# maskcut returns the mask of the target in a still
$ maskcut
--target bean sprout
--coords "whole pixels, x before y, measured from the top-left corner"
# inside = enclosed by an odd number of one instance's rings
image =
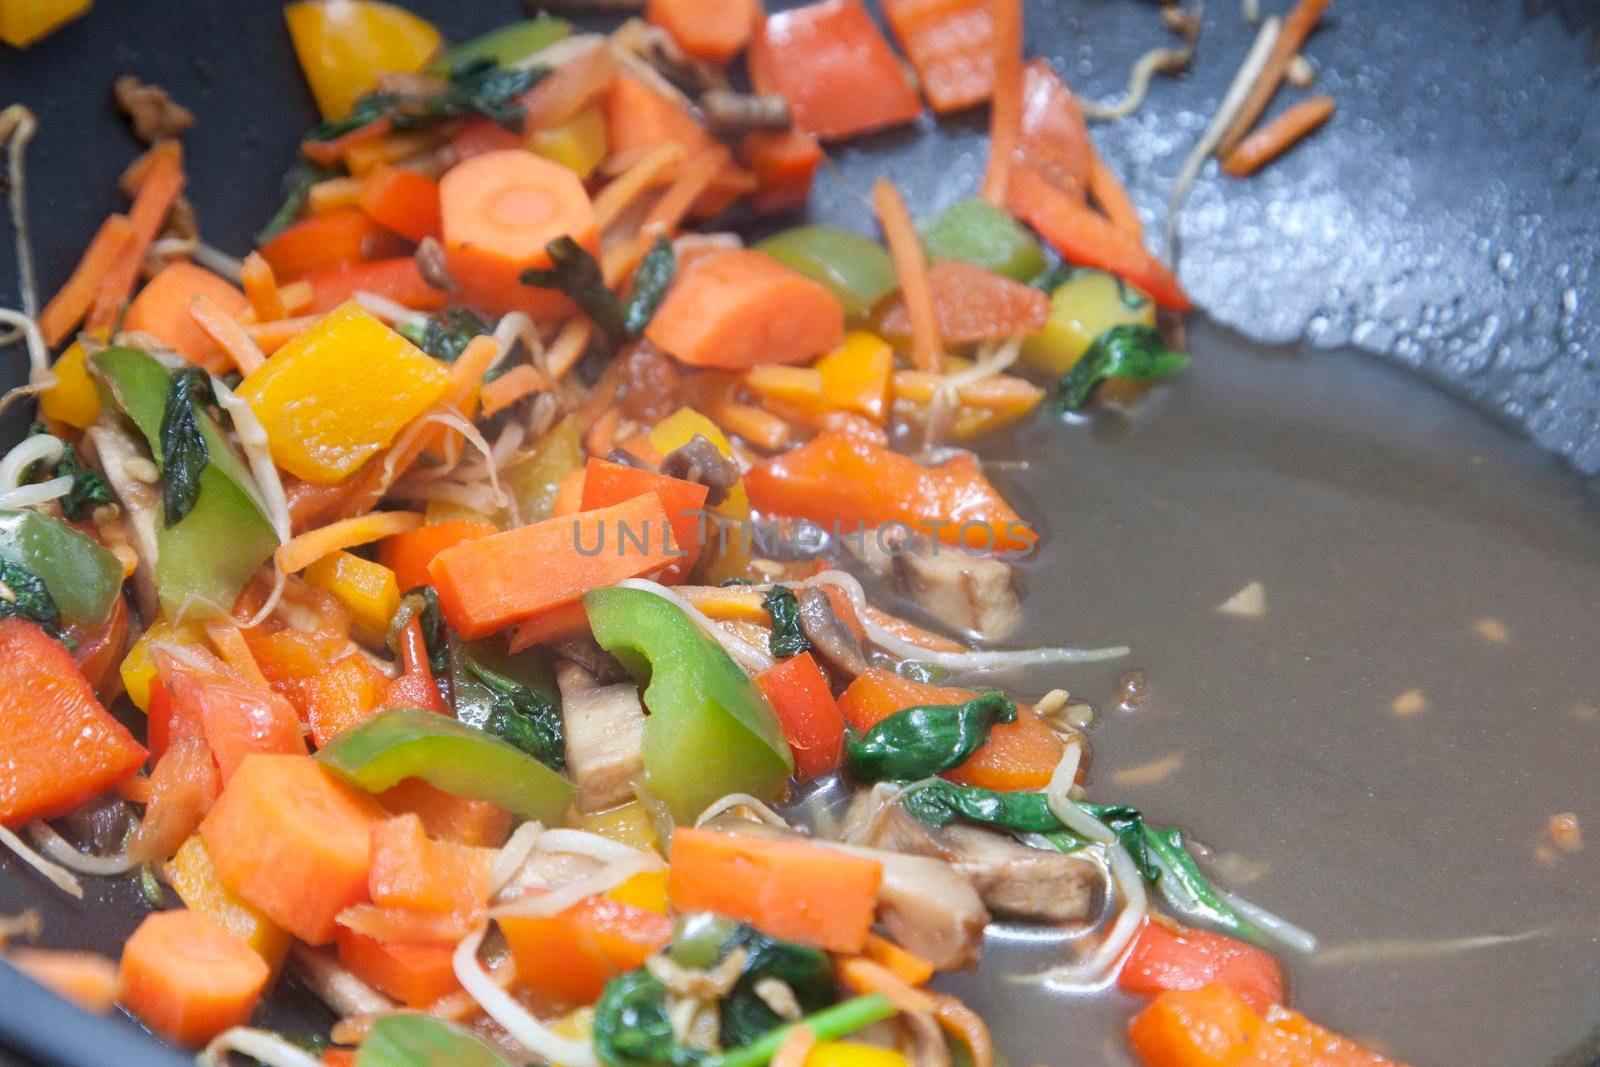
[[[267,1067],[322,1067],[323,1061],[276,1034],[269,1031],[246,1027],[235,1027],[225,1031],[210,1042],[196,1060],[204,1067],[221,1067],[228,1062],[228,1053],[235,1052],[248,1056]]]
[[[485,924],[461,941],[455,950],[452,960],[457,979],[488,1016],[501,1026],[515,1040],[529,1051],[549,1062],[571,1067],[600,1067],[600,1063],[589,1043],[561,1037],[536,1019],[498,985],[479,963],[477,953],[487,929]]]
[[[93,876],[110,876],[125,873],[138,867],[141,861],[129,858],[125,852],[109,856],[98,856],[86,854],[80,851],[43,820],[34,820],[26,825],[25,829],[40,850],[62,866],[81,874]]]

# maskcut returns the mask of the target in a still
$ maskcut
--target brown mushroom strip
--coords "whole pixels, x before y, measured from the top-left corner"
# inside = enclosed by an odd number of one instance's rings
[[[414,260],[419,272],[427,284],[433,288],[446,292],[454,292],[458,287],[448,271],[444,250],[440,242],[432,236],[426,236],[418,245],[414,254]]]
[[[714,89],[703,93],[699,102],[711,129],[718,134],[739,135],[755,132],[782,132],[792,127],[792,118],[786,98],[778,94],[747,94],[721,89]]]
[[[666,476],[705,485],[710,489],[705,503],[711,506],[719,505],[726,499],[727,491],[739,482],[740,472],[733,460],[726,456],[704,434],[695,434],[689,441],[664,457],[660,465],[660,473]]]
[[[585,634],[562,642],[555,646],[556,654],[580,668],[591,676],[588,680],[588,685],[604,685],[617,682],[629,677],[625,669],[612,655],[601,648],[591,635]],[[563,687],[578,683],[561,681],[560,668],[558,668],[558,681]]]
[[[125,75],[115,80],[112,87],[114,99],[118,106],[131,119],[136,137],[147,144],[177,136],[187,130],[195,121],[192,113],[172,100],[166,91],[155,85],[142,83],[136,76]]]
[[[805,636],[830,666],[853,678],[869,668],[862,646],[853,633],[839,620],[826,593],[819,587],[809,586],[797,590],[798,613],[801,629]]]

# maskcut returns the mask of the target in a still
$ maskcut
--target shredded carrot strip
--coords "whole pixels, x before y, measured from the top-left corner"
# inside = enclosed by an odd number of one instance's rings
[[[264,689],[270,688],[247,644],[238,625],[223,617],[217,617],[205,621],[204,628],[208,637],[222,659],[248,682]]]
[[[869,932],[862,955],[885,968],[911,986],[920,986],[927,982],[935,972],[935,966],[923,957],[878,934]]]
[[[242,287],[258,322],[265,322],[285,318],[286,312],[281,294],[272,268],[258,252],[253,251],[244,259],[241,269],[241,281]]]
[[[147,804],[154,793],[153,783],[152,779],[146,776],[134,776],[123,780],[117,785],[117,792],[122,798],[132,803]]]
[[[313,184],[309,189],[307,195],[307,208],[315,215],[338,209],[355,206],[360,196],[363,185],[362,179],[352,177],[335,177]]]
[[[874,186],[873,200],[901,285],[901,291],[906,303],[912,331],[912,361],[919,370],[943,373],[946,357],[940,336],[932,291],[928,278],[926,261],[921,242],[903,198],[892,182],[881,177]]]
[[[933,1013],[939,1008],[933,995],[908,985],[886,968],[862,956],[835,956],[837,978],[843,986],[858,995],[878,993],[888,998],[899,1011]]]
[[[1249,176],[1293,146],[1329,119],[1335,111],[1335,101],[1329,96],[1319,95],[1298,103],[1270,122],[1253,132],[1223,159],[1223,170],[1232,176],[1240,179]]]
[[[38,324],[48,346],[55,347],[65,339],[90,310],[102,279],[127,253],[129,245],[135,238],[135,231],[127,216],[113,213],[102,223],[67,281],[45,307],[39,317]]]
[[[1300,0],[1284,19],[1270,56],[1232,122],[1217,145],[1216,156],[1226,158],[1239,144],[1266,109],[1285,77],[1288,67],[1320,20],[1331,0]]]
[[[936,995],[937,1006],[934,1014],[942,1029],[963,1042],[969,1050],[974,1067],[993,1067],[995,1060],[995,1049],[987,1026],[979,1015],[957,998],[944,994]]]
[[[685,161],[672,182],[646,215],[638,233],[609,251],[604,257],[605,277],[608,285],[617,286],[634,270],[658,236],[672,236],[696,201],[714,184],[728,163],[729,153],[722,145],[713,145]]]
[[[780,1044],[769,1062],[772,1067],[803,1067],[808,1057],[817,1044],[815,1033],[810,1026],[802,1024],[791,1029]]]
[[[296,573],[332,552],[376,541],[396,534],[409,532],[423,525],[425,516],[414,512],[377,512],[340,520],[297,536],[279,547],[275,553],[279,568],[286,573]]]
[[[482,405],[481,412],[484,417],[491,417],[520,400],[546,388],[548,383],[543,374],[531,365],[522,364],[513,368],[505,374],[483,387],[480,398]]]
[[[283,285],[278,292],[284,306],[284,313],[291,316],[304,314],[311,308],[314,298],[314,293],[309,282],[302,280]]]
[[[349,148],[359,143],[380,137],[388,133],[392,127],[392,117],[384,116],[330,141],[304,141],[301,146],[301,152],[307,159],[324,166],[330,166],[340,161]]]
[[[965,647],[950,639],[923,629],[905,620],[882,611],[870,604],[866,604],[862,613],[866,619],[897,637],[919,645],[932,651],[957,652],[966,651]]]
[[[981,188],[981,196],[997,207],[1005,208],[1013,158],[1018,138],[1021,115],[1023,40],[1023,16],[1021,0],[995,0],[993,7],[994,85],[991,107],[990,153]]]
[[[780,451],[792,441],[792,428],[784,419],[762,408],[735,402],[721,402],[704,405],[705,415],[727,432],[737,435],[759,449],[770,452]]]
[[[604,457],[611,453],[618,425],[621,420],[621,411],[613,406],[605,410],[597,417],[585,436],[585,447],[588,454],[593,456]]]
[[[1143,225],[1130,195],[1117,176],[1104,162],[1096,152],[1091,159],[1088,190],[1091,197],[1116,227],[1141,240],[1143,236]]]
[[[559,382],[574,367],[585,351],[592,336],[592,325],[587,318],[576,316],[565,322],[545,353],[545,364],[551,375]]]
[[[1039,387],[1023,379],[1007,375],[997,375],[956,387],[956,396],[962,406],[990,411],[1009,410],[1035,402],[1043,393]],[[917,371],[896,371],[893,376],[892,387],[895,398],[925,404],[931,402],[944,384],[944,377]]]
[[[194,297],[190,305],[190,315],[195,321],[227,355],[241,373],[247,376],[265,361],[265,356],[243,326],[229,316],[207,295],[201,294]]]
[[[669,171],[685,158],[686,150],[680,142],[669,142],[654,149],[598,192],[593,201],[598,229],[603,231],[611,226],[634,201],[647,190],[668,180]]]
[[[162,141],[147,151],[141,180],[128,216],[133,229],[133,239],[124,246],[123,253],[108,269],[97,288],[88,319],[87,329],[112,328],[120,318],[132,293],[144,257],[185,184],[181,148],[177,141]]]
[[[245,333],[263,354],[270,355],[316,321],[317,316],[305,316],[294,318],[279,319],[269,322],[253,324],[242,327]]]
[[[741,591],[736,587],[698,586],[679,586],[674,590],[705,615],[715,621],[739,621],[770,625],[770,614],[764,606],[761,595]]]

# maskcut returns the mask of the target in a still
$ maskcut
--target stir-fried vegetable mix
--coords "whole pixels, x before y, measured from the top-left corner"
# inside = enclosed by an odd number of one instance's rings
[[[0,713],[11,748],[0,773],[0,836],[44,877],[81,896],[80,876],[137,878],[154,910],[110,963],[29,962],[29,973],[118,1003],[166,1040],[271,1064],[784,1067],[998,1062],[990,1031],[936,976],[977,962],[990,917],[1074,927],[1091,948],[1042,979],[1106,983],[1155,999],[1130,1027],[1131,1047],[1152,1064],[1270,1062],[1287,1041],[1378,1064],[1285,1007],[1280,966],[1255,943],[1309,936],[1212,885],[1176,829],[1155,826],[1133,807],[1089,801],[1077,774],[1086,739],[1059,711],[994,687],[995,670],[1057,671],[1127,649],[992,649],[1020,620],[1014,572],[1041,536],[965,445],[1038,414],[1137,403],[1142,388],[1185,369],[1179,314],[1190,305],[1171,267],[1145,248],[1140,215],[1090,142],[1078,103],[1046,61],[1023,62],[1018,0],[883,5],[929,101],[941,114],[989,101],[994,150],[978,196],[915,212],[886,179],[872,191],[883,236],[784,220],[748,249],[732,226],[802,207],[828,144],[916,119],[923,103],[885,36],[858,0],[824,0],[767,17],[757,0],[657,0],[605,35],[543,15],[452,46],[425,20],[377,0],[296,0],[284,14],[321,115],[284,178],[285,200],[242,261],[201,242],[177,137],[193,118],[155,86],[118,87],[148,148],[123,179],[132,205],[105,222],[66,285],[25,325],[41,419],[0,467]],[[248,1026],[264,993],[287,966],[341,1018],[311,1044]],[[0,37],[22,44],[83,5],[0,3]],[[89,804],[116,834],[73,843],[47,822]],[[1250,171],[1294,137],[1275,126],[1240,144],[1230,169]],[[960,636],[938,634],[887,610],[897,598]],[[1306,0],[1291,18],[1297,47],[1323,6]],[[1328,116],[1321,103],[1284,124],[1302,132]],[[754,93],[729,90],[728,64],[744,64]],[[126,692],[135,729],[106,710]]]

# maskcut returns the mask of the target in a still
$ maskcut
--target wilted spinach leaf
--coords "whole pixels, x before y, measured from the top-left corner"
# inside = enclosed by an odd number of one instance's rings
[[[534,287],[559,290],[567,295],[579,308],[612,342],[621,343],[630,338],[621,301],[605,284],[601,267],[597,260],[570,236],[562,236],[547,243],[546,250],[553,264],[551,268],[526,269],[520,276],[521,283]]]
[[[1142,381],[1158,379],[1181,372],[1191,363],[1189,355],[1166,348],[1158,329],[1142,324],[1123,324],[1108,329],[1095,340],[1087,351],[1061,379],[1055,404],[1059,410],[1070,411],[1081,409],[1100,382],[1113,377]]]
[[[446,363],[454,363],[471,341],[478,336],[493,333],[494,325],[469,308],[459,307],[448,309],[435,316],[430,316],[425,327],[419,328],[403,324],[396,329],[429,355]]]
[[[387,116],[396,130],[412,130],[464,117],[483,116],[508,129],[520,132],[527,109],[515,99],[528,91],[549,72],[544,68],[517,69],[500,67],[492,57],[478,57],[459,63],[436,91],[409,93],[385,91],[370,92],[357,100],[351,111],[339,119],[323,122],[307,134],[308,141],[330,141]]]
[[[484,728],[558,772],[566,767],[563,721],[559,709],[541,693],[469,659],[466,664],[468,671],[495,694],[494,706]]]
[[[22,476],[22,482],[45,480],[52,477],[70,476],[73,480],[71,490],[59,501],[66,519],[77,522],[84,518],[91,505],[107,504],[111,502],[110,488],[100,474],[82,462],[73,443],[63,440],[63,454],[52,471],[44,471],[41,464],[33,464]],[[35,422],[29,428],[27,437],[50,434],[44,423]]]
[[[289,168],[282,181],[283,203],[256,236],[257,245],[264,244],[280,233],[296,220],[308,197],[310,188],[319,182],[342,174],[342,168],[324,166],[300,159]]]
[[[719,956],[719,961],[736,948],[744,947],[747,957],[741,977],[721,1003],[721,1040],[724,1048],[738,1048],[748,1044],[785,1022],[755,991],[757,984],[767,978],[782,980],[794,994],[804,1014],[819,1010],[832,1000],[834,989],[833,967],[827,954],[819,949],[771,937],[746,924],[738,924]]]
[[[676,259],[672,243],[664,235],[658,238],[644,258],[635,274],[633,291],[624,309],[624,327],[630,337],[637,338],[642,334],[664,299],[676,273]]]
[[[851,773],[862,782],[913,781],[932,776],[962,764],[987,741],[993,724],[1015,722],[1017,713],[1014,701],[997,691],[989,691],[959,705],[924,705],[904,709],[879,721],[864,734],[847,739],[846,752]]]
[[[18,617],[34,621],[54,637],[62,638],[61,619],[58,607],[48,589],[41,579],[20,565],[0,559],[0,617]]]
[[[209,450],[194,408],[197,392],[203,389],[209,395],[210,385],[208,374],[199,368],[189,367],[173,375],[170,380],[159,431],[165,526],[171,527],[187,516],[197,502],[201,487],[200,477],[209,462]]]
[[[678,1044],[668,1015],[666,988],[643,968],[610,979],[596,1005],[592,1028],[592,1038],[597,1056],[610,1067],[698,1067],[708,1058],[707,1054]]]
[[[772,624],[769,640],[769,648],[773,656],[781,659],[791,657],[809,651],[812,647],[800,625],[798,602],[796,595],[786,586],[774,585],[763,598],[763,606],[769,614]]]

